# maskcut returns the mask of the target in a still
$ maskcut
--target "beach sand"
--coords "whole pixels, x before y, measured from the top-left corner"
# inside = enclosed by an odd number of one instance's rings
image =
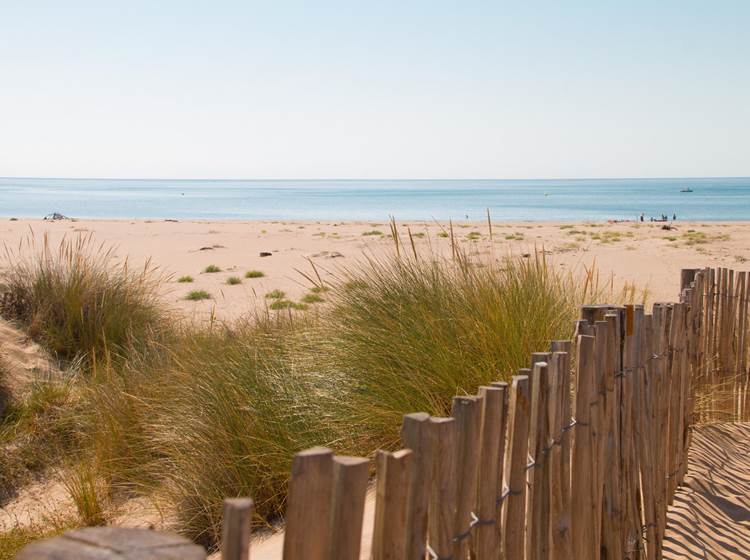
[[[200,221],[121,221],[87,220],[47,222],[27,219],[0,222],[0,240],[12,249],[33,233],[38,245],[46,233],[53,247],[64,237],[90,233],[95,243],[115,247],[115,259],[127,258],[131,267],[141,266],[148,260],[169,278],[162,288],[165,301],[185,315],[200,320],[213,316],[229,322],[268,303],[265,294],[276,289],[286,292],[288,300],[299,300],[312,286],[317,271],[325,282],[367,256],[395,250],[388,222]],[[543,250],[555,267],[580,273],[594,265],[600,272],[600,285],[612,283],[616,290],[628,282],[648,291],[648,301],[675,300],[681,267],[723,266],[741,267],[750,257],[750,222],[675,222],[673,230],[663,231],[660,223],[622,223],[592,222],[574,223],[532,222],[492,223],[492,242],[487,222],[453,224],[454,237],[480,258],[498,258],[508,254],[531,254]],[[398,230],[407,251],[411,251],[408,230],[418,247],[429,246],[443,254],[450,255],[449,224],[432,222],[398,222]],[[190,290],[206,290],[212,299],[196,302],[184,299]],[[248,270],[263,271],[263,278],[244,279]],[[180,283],[176,280],[185,274],[194,277],[193,283]],[[219,273],[203,273],[208,264],[220,267]],[[230,275],[242,278],[242,284],[227,285]],[[260,257],[262,251],[271,255]]]

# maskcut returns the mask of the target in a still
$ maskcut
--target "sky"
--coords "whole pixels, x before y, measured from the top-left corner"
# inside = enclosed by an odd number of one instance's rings
[[[65,0],[0,0],[0,176],[166,178],[533,178],[750,176],[750,4],[747,0],[553,1],[315,1]]]

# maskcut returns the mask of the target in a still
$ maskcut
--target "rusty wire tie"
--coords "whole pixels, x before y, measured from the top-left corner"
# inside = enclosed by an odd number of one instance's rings
[[[446,556],[439,556],[432,548],[429,544],[427,545],[426,546],[426,551],[428,554],[430,558],[430,560],[453,560],[453,556],[452,555]]]
[[[504,500],[510,496],[516,496],[521,494],[520,490],[516,491],[512,491],[508,487],[496,500],[496,506],[501,504]]]

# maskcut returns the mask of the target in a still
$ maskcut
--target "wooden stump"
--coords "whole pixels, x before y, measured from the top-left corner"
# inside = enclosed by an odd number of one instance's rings
[[[144,529],[104,527],[87,527],[66,532],[60,536],[35,542],[28,545],[16,556],[17,560],[197,560],[206,560],[206,552],[201,546],[194,544],[187,539],[176,535]]]

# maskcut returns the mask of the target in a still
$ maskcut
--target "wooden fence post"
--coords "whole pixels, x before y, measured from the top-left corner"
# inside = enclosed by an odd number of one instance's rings
[[[249,560],[251,525],[254,506],[252,498],[231,498],[224,500],[223,511],[221,556],[222,560]]]
[[[503,558],[510,560],[524,560],[525,536],[526,468],[528,457],[528,426],[530,405],[529,400],[529,380],[527,375],[515,375],[512,380],[509,409],[508,430],[508,455],[505,463],[504,474],[504,481],[506,488],[504,495],[502,518],[501,524],[504,529]]]
[[[344,456],[334,456],[333,469],[333,482],[332,515],[329,559],[334,560],[347,560],[359,557],[362,535],[362,531],[365,501],[369,472],[369,461],[363,458]]]
[[[570,513],[571,503],[571,458],[573,435],[573,428],[570,424],[572,420],[571,388],[571,369],[572,341],[567,340],[563,341],[552,341],[551,352],[561,352],[565,354],[561,359],[560,381],[564,395],[562,402],[562,423],[563,429],[560,443],[561,451],[563,494],[563,510]],[[572,545],[570,541],[571,537],[569,525],[567,529],[568,551]]]
[[[457,438],[457,425],[454,418],[438,418],[434,417],[429,420],[434,426],[436,455],[434,471],[434,481],[430,498],[429,533],[429,541],[433,554],[440,558],[450,557],[452,553],[452,542],[454,531],[457,492],[456,460]]]
[[[504,495],[505,491],[503,477],[505,470],[507,446],[507,441],[510,437],[508,428],[509,408],[510,388],[507,382],[492,382],[491,386],[503,390],[502,399],[503,402],[499,433],[498,458],[497,463],[498,485],[497,491],[495,497],[495,515],[498,547],[501,551],[504,541],[504,532],[505,528],[502,522],[503,517]]]
[[[457,503],[453,542],[453,557],[459,559],[467,558],[469,550],[469,541],[471,537],[472,512],[476,502],[477,486],[477,472],[479,461],[479,450],[482,401],[481,397],[463,396],[454,398],[452,405],[452,416],[456,419],[458,434],[456,468],[457,480]]]
[[[496,516],[497,512],[496,502],[501,481],[499,463],[501,438],[505,436],[501,431],[503,426],[505,387],[481,386],[478,391],[482,399],[480,458],[478,480],[477,507],[476,506],[477,519],[474,531],[474,557],[478,560],[496,559],[499,546],[498,532],[499,520]]]
[[[611,311],[604,316],[607,323],[607,360],[605,376],[605,422],[604,461],[605,471],[602,502],[601,545],[605,558],[622,558],[622,521],[620,443],[620,380],[622,379],[620,363],[621,359],[620,350],[620,312]]]
[[[372,560],[406,560],[406,524],[411,462],[411,450],[403,449],[392,453],[379,450],[376,457],[377,473],[375,515],[372,546]]]
[[[572,499],[572,545],[574,558],[582,560],[594,560],[592,545],[594,528],[593,503],[594,498],[592,474],[594,469],[592,453],[593,449],[590,431],[590,406],[594,372],[594,336],[579,335],[577,340],[576,411],[571,489]]]
[[[404,415],[401,432],[403,446],[413,451],[412,460],[411,478],[408,510],[407,515],[407,558],[412,559],[425,557],[428,526],[428,515],[430,496],[434,475],[436,437],[434,424],[430,422],[430,416],[424,412]]]
[[[548,371],[549,398],[547,399],[548,415],[548,454],[547,459],[549,466],[549,525],[548,548],[550,560],[566,560],[572,557],[570,538],[570,512],[569,488],[569,481],[565,481],[565,473],[570,471],[563,466],[563,435],[569,421],[565,416],[565,401],[569,400],[569,386],[566,382],[569,378],[565,371],[569,368],[567,352],[553,352]]]
[[[331,503],[333,464],[333,454],[329,448],[316,447],[296,454],[293,460],[289,488],[283,551],[283,560],[327,560],[330,541]]]
[[[551,358],[549,353],[532,353],[532,371],[530,383],[531,395],[529,429],[529,452],[530,460],[527,473],[526,544],[526,560],[540,560],[547,557],[547,538],[549,531],[549,505],[548,498],[549,488],[545,481],[546,458],[544,453],[548,440],[547,400],[548,390],[548,363]]]

